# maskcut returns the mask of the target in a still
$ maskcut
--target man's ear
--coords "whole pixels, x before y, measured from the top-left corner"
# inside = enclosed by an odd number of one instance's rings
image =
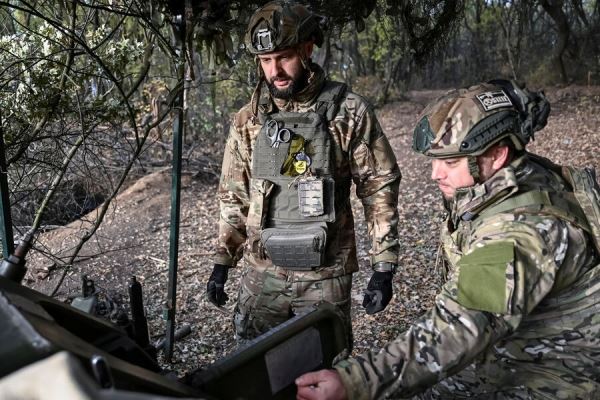
[[[312,41],[308,41],[301,44],[303,52],[306,57],[306,59],[310,59],[312,55],[314,44],[314,42]]]
[[[504,167],[508,164],[510,154],[510,150],[509,146],[503,145],[498,146],[494,146],[491,150],[492,150],[492,169],[498,170]]]

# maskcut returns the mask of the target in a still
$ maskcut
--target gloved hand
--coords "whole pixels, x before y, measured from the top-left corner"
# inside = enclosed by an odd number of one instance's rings
[[[391,300],[393,293],[392,280],[393,276],[393,272],[382,272],[374,271],[364,295],[363,306],[366,310],[367,314],[374,314],[384,309]]]
[[[207,285],[207,296],[209,301],[217,306],[221,306],[225,304],[229,298],[224,290],[224,286],[227,280],[229,267],[225,265],[215,264],[212,272],[209,278]]]

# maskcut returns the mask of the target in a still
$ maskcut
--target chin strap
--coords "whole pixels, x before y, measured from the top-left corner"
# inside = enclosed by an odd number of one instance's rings
[[[258,79],[257,83],[251,97],[251,109],[253,116],[253,124],[258,116],[258,111],[259,101],[261,94],[261,89],[262,85],[265,80],[264,72],[263,72],[258,56],[255,56],[255,61]]]

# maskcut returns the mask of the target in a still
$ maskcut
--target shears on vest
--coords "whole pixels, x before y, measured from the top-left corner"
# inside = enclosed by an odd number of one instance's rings
[[[285,128],[281,128],[278,121],[274,120],[268,120],[266,128],[266,134],[271,143],[271,148],[278,148],[281,143],[288,143],[292,137],[292,133],[289,129]]]

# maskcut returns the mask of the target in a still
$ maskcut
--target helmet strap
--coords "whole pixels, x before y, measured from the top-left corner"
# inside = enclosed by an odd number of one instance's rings
[[[479,183],[478,182],[480,178],[480,174],[479,165],[477,164],[477,160],[475,156],[468,155],[467,157],[469,172],[474,179],[475,183]]]
[[[258,80],[252,95],[251,100],[251,109],[253,116],[253,123],[258,115],[259,98],[260,99],[262,83],[265,81],[265,76],[261,66],[260,65],[260,59],[255,55],[255,61],[257,69]]]

